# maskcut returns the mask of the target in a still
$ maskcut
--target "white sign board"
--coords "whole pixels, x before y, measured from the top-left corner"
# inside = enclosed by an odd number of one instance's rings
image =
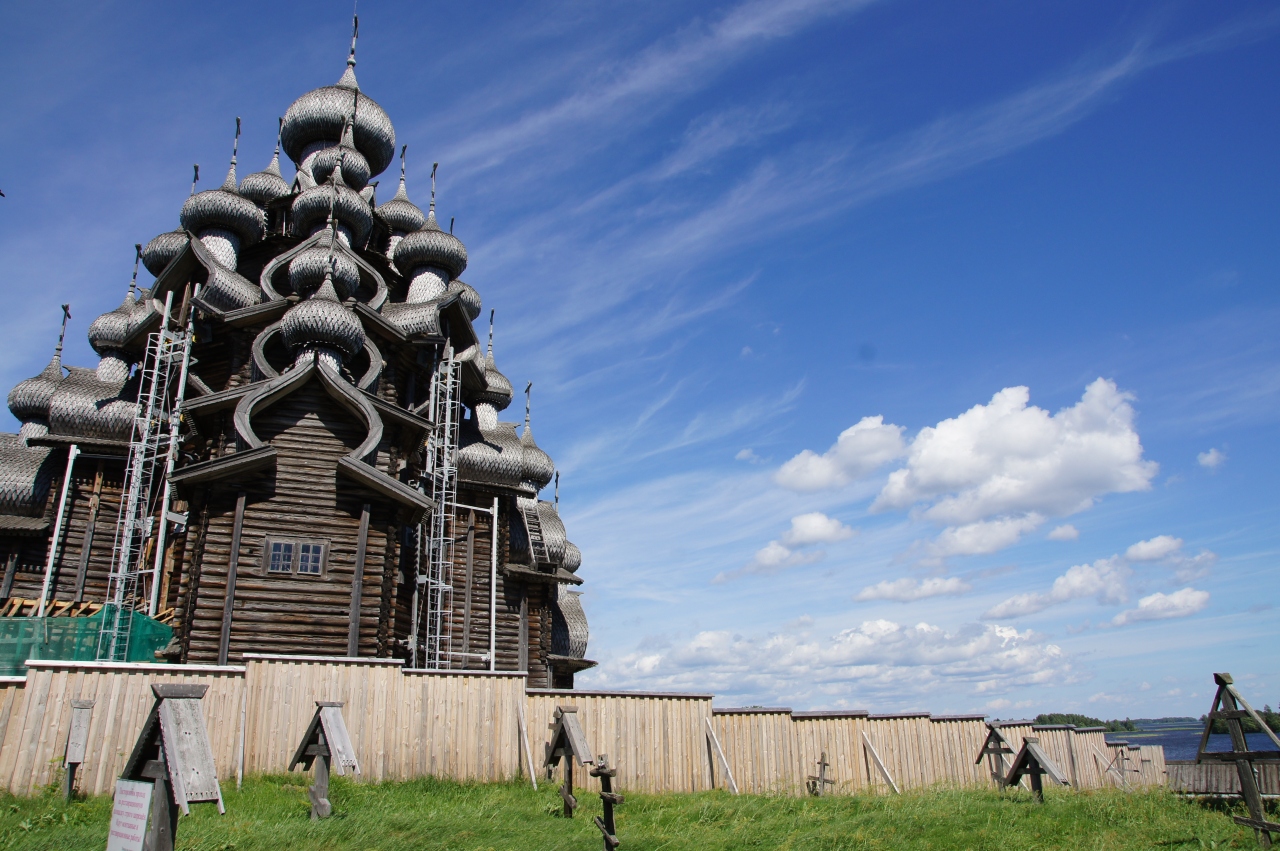
[[[117,779],[110,829],[106,851],[142,851],[153,794],[153,784],[148,782]]]

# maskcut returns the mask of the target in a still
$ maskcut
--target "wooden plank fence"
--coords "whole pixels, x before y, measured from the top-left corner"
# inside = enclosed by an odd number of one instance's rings
[[[243,666],[125,664],[32,660],[25,677],[0,679],[0,788],[26,796],[56,781],[69,734],[72,699],[93,699],[88,749],[76,783],[82,793],[109,795],[152,703],[151,683],[202,683],[209,687],[202,705],[219,776],[225,784],[248,774],[282,773],[319,700],[339,702],[366,782],[434,776],[493,782],[541,772],[555,707],[574,707],[591,747],[618,768],[617,788],[642,792],[688,792],[730,787],[726,766],[743,793],[800,795],[825,754],[831,794],[875,794],[934,786],[991,787],[988,762],[974,763],[990,728],[997,728],[1016,751],[1031,734],[1078,788],[1163,784],[1165,771],[1162,749],[1105,742],[1101,730],[987,721],[979,715],[932,716],[927,713],[871,714],[865,711],[795,712],[785,708],[712,709],[712,694],[527,690],[523,673],[413,671],[390,659],[246,655]],[[718,742],[722,761],[708,736]]]

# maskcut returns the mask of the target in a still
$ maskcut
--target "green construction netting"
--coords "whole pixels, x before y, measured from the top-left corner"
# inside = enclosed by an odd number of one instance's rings
[[[0,676],[23,676],[26,672],[26,661],[32,659],[80,661],[96,660],[103,615],[102,611],[90,617],[14,617],[0,618]],[[132,612],[127,662],[157,662],[155,652],[169,644],[173,634],[172,628],[138,612]]]

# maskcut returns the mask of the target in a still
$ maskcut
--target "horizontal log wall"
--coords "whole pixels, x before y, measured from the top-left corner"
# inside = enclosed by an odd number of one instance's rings
[[[0,788],[28,795],[55,781],[65,752],[72,699],[94,699],[86,762],[79,773],[79,789],[90,794],[110,794],[152,704],[152,682],[202,683],[210,686],[202,704],[220,779],[232,783],[239,774],[283,773],[319,700],[339,701],[361,768],[360,781],[401,780],[430,775],[464,780],[499,781],[527,774],[529,761],[540,776],[556,707],[574,707],[594,756],[607,753],[623,792],[692,792],[729,786],[728,777],[706,736],[713,731],[741,793],[801,795],[824,754],[835,794],[879,794],[891,790],[866,744],[872,747],[897,787],[903,791],[934,786],[991,788],[989,760],[974,764],[990,728],[981,716],[871,715],[864,712],[795,712],[785,709],[712,710],[712,695],[527,689],[524,673],[407,671],[398,661],[362,658],[245,655],[245,666],[154,665],[32,660],[26,677],[0,679]],[[1163,749],[1104,742],[1102,731],[1014,723],[995,725],[1015,751],[1032,734],[1076,788],[1134,787],[1164,783]],[[1229,785],[1229,777],[1183,777],[1182,788]],[[524,754],[523,732],[531,753]]]

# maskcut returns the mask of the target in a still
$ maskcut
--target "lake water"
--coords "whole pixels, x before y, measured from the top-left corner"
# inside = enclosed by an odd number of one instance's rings
[[[1196,755],[1203,728],[1164,729],[1140,732],[1106,733],[1107,742],[1126,741],[1134,745],[1163,745],[1165,760],[1194,760]],[[1263,733],[1248,733],[1245,738],[1251,750],[1277,750],[1275,744]],[[1231,751],[1231,746],[1229,734],[1212,734],[1209,740],[1208,751]]]

